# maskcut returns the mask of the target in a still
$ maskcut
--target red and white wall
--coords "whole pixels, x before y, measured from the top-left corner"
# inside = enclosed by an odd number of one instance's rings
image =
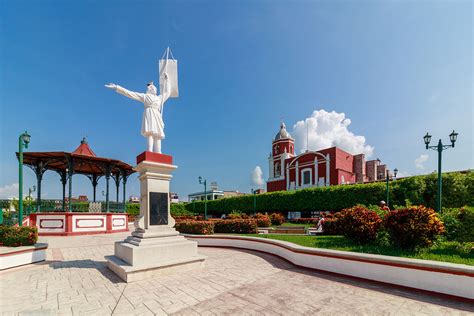
[[[128,214],[102,213],[34,213],[29,215],[29,226],[37,226],[39,235],[80,235],[89,234],[112,233],[124,231],[128,231]]]

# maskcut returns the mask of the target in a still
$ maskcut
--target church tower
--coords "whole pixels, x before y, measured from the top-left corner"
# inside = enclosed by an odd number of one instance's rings
[[[269,177],[268,181],[272,181],[284,179],[285,165],[285,160],[289,158],[294,157],[294,140],[291,136],[286,129],[285,123],[282,121],[279,131],[272,142],[272,151],[269,157]]]

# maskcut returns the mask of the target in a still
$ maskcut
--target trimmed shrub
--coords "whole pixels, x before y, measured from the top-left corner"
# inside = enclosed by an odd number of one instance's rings
[[[171,215],[175,218],[178,216],[193,216],[194,214],[186,209],[185,203],[171,203],[170,206],[170,211]]]
[[[257,221],[250,219],[235,219],[231,220],[220,220],[214,221],[214,229],[215,233],[227,233],[254,234],[258,232]]]
[[[38,236],[37,227],[21,226],[23,227],[15,226],[8,226],[0,225],[0,245],[7,247],[13,247],[33,245],[37,242]]]
[[[292,218],[294,219],[290,219],[291,224],[292,223],[299,224],[317,224],[319,222],[319,218]]]
[[[401,248],[412,249],[419,247],[426,247],[431,245],[438,235],[439,235],[445,232],[444,226],[434,210],[423,206],[413,206],[411,207],[392,211],[385,217],[385,228],[389,234],[393,243]]]
[[[466,207],[468,206],[457,209],[458,208],[448,209],[444,209],[440,215],[441,220],[444,224],[446,232],[446,236],[448,240],[453,240],[461,242],[474,242],[474,207]]]
[[[273,225],[282,225],[285,221],[285,217],[280,213],[272,213],[270,216],[272,226]]]
[[[269,216],[265,214],[258,213],[251,217],[251,218],[256,221],[258,227],[267,227],[271,226],[271,220]]]
[[[202,221],[186,220],[184,221],[176,222],[175,227],[175,229],[181,233],[183,233],[205,235],[213,234],[214,232],[214,223],[216,222],[210,221]]]
[[[370,210],[363,206],[358,205],[351,208],[345,209],[338,214],[336,223],[339,227],[338,230],[345,236],[356,242],[365,243],[373,242],[377,238],[377,233],[382,223],[382,220],[378,214],[374,211]]]
[[[378,183],[356,184],[312,188],[294,191],[280,191],[254,195],[247,195],[208,201],[208,213],[218,215],[223,213],[227,214],[233,211],[238,211],[253,214],[253,199],[256,198],[256,212],[287,212],[298,211],[302,212],[311,211],[324,211],[329,210],[338,211],[358,204],[369,205],[378,205],[380,201],[386,199],[386,190],[385,183],[379,182]],[[437,193],[436,175],[406,177],[390,183],[390,199],[391,205],[405,205],[407,199],[416,205],[421,204],[434,207]],[[443,190],[444,194],[443,203],[446,207],[461,207],[465,205],[474,205],[474,171],[443,173]],[[204,200],[186,204],[186,208],[192,212],[204,213]]]
[[[342,235],[342,231],[340,228],[338,221],[341,216],[339,211],[338,213],[334,214],[329,214],[325,216],[322,223],[323,233],[325,235]]]
[[[127,214],[132,215],[130,216],[135,216],[135,217],[139,215],[140,211],[140,204],[138,203],[127,203],[126,206],[126,210]]]

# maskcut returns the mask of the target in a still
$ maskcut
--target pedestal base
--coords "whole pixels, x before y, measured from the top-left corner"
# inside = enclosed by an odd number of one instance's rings
[[[114,272],[122,279],[127,282],[132,282],[162,275],[189,270],[203,266],[206,257],[198,254],[197,249],[197,242],[188,240],[182,236],[174,229],[167,226],[159,226],[153,229],[149,229],[144,232],[133,232],[131,236],[126,238],[124,241],[115,243],[115,256],[106,256],[108,268]]]

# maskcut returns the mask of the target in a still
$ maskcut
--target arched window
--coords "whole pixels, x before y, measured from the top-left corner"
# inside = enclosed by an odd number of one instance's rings
[[[281,175],[281,164],[278,162],[276,162],[275,165],[275,177],[280,177]]]

